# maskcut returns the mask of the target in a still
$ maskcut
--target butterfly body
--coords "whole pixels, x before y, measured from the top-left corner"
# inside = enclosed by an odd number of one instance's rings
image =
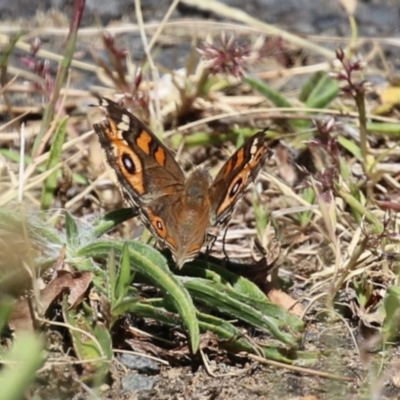
[[[248,140],[225,164],[213,181],[207,170],[197,169],[187,178],[170,152],[161,142],[144,124],[128,111],[109,99],[101,98],[98,103],[105,109],[106,118],[103,122],[93,125],[105,152],[108,162],[115,171],[125,198],[129,204],[138,208],[139,214],[143,222],[157,240],[170,249],[176,264],[180,267],[186,262],[192,260],[198,255],[210,228],[214,226],[223,227],[227,224],[236,203],[243,195],[246,187],[256,176],[270,152],[266,144],[264,133],[258,133]]]

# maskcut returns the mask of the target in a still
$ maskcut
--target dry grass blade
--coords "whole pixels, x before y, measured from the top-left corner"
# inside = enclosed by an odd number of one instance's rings
[[[182,0],[182,2],[188,5],[205,10],[210,11],[225,18],[235,20],[251,26],[258,29],[267,35],[279,36],[288,41],[300,47],[314,51],[328,58],[334,58],[334,52],[303,39],[277,27],[258,20],[243,11],[236,8],[230,7],[220,2],[213,0],[209,0],[201,2],[197,0]]]

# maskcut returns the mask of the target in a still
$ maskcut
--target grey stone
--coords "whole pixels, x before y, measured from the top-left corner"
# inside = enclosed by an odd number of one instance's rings
[[[128,375],[122,379],[122,386],[123,390],[139,392],[152,390],[155,384],[159,381],[160,377],[148,376],[134,373]]]
[[[159,364],[155,361],[146,357],[132,354],[124,353],[118,358],[120,362],[129,369],[136,370],[141,373],[150,374],[154,375],[160,373],[160,368]]]

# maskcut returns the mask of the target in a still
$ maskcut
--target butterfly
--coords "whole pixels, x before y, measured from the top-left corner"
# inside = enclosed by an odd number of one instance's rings
[[[115,172],[125,199],[131,207],[136,207],[143,223],[163,246],[169,248],[176,264],[180,268],[185,263],[197,257],[206,239],[207,235],[212,228],[225,228],[238,201],[243,195],[246,187],[254,180],[268,157],[272,154],[267,145],[264,132],[259,132],[251,137],[227,160],[213,180],[206,169],[195,169],[187,178],[172,154],[148,127],[130,112],[116,103],[106,98],[99,98],[99,105],[105,112],[105,120],[93,125],[109,164]]]

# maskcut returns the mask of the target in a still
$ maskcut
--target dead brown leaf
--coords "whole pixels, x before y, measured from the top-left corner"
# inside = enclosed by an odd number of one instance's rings
[[[90,272],[78,272],[73,274],[68,271],[63,270],[57,271],[57,275],[40,293],[40,304],[37,305],[37,312],[41,315],[45,315],[50,307],[59,297],[63,293],[67,290],[69,291],[68,302],[72,308],[76,307],[82,301],[93,278],[93,274]],[[14,331],[25,330],[34,330],[34,322],[29,307],[29,302],[28,298],[21,298],[16,304],[11,314],[9,321],[9,325]]]

